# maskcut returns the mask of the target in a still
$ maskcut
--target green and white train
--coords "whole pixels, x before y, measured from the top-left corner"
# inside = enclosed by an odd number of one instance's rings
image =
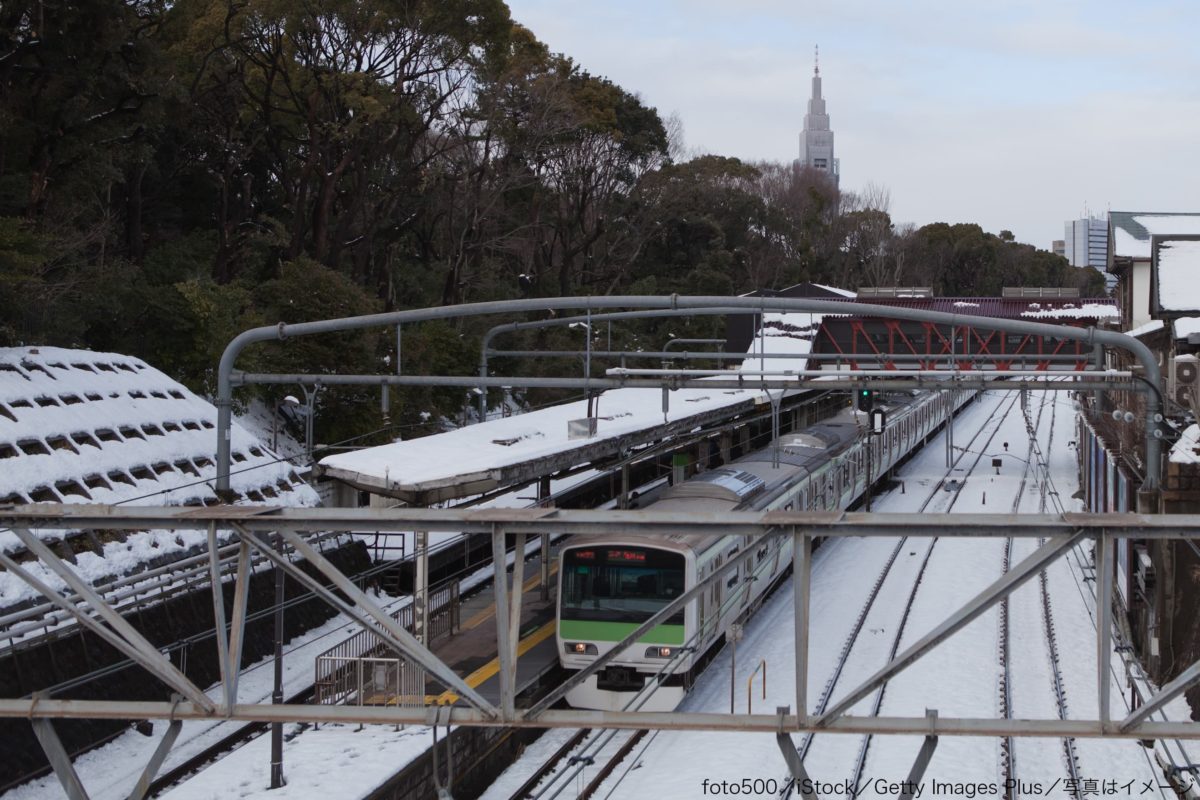
[[[851,412],[781,437],[777,455],[771,446],[664,490],[647,508],[657,511],[712,512],[785,509],[828,510],[846,509],[864,493],[867,447],[871,447],[872,474],[878,477],[900,462],[973,396],[969,393],[933,392],[914,397],[902,395],[885,407],[889,421],[883,434],[867,438]],[[560,552],[557,619],[558,653],[564,669],[583,669],[658,611],[750,545],[750,537],[731,535],[651,537],[632,535],[576,535]],[[677,614],[653,629],[566,696],[571,706],[591,709],[660,711],[674,709],[710,658],[716,653],[733,623],[742,622],[791,567],[791,537],[773,536],[758,545],[757,552]],[[656,679],[659,684],[653,693],[640,691]]]

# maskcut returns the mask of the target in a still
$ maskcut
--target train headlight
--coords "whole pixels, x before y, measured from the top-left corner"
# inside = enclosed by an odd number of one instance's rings
[[[661,646],[652,646],[646,649],[645,656],[649,658],[670,658],[676,653],[676,648]]]
[[[566,653],[570,654],[589,655],[598,655],[598,650],[594,644],[579,642],[566,642],[564,645]]]

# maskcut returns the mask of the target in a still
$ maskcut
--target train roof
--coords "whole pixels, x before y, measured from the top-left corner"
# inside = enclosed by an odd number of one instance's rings
[[[704,534],[694,535],[672,534],[652,536],[632,533],[628,534],[585,534],[572,536],[563,549],[592,546],[598,544],[649,547],[676,552],[685,553],[690,551],[703,552],[714,542],[722,538],[722,534]]]

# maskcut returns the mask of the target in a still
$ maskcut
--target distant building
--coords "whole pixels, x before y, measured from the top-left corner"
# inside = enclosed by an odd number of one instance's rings
[[[1065,257],[1065,240],[1052,240],[1052,252],[1056,255]]]
[[[834,135],[830,127],[830,118],[826,111],[824,99],[821,92],[821,79],[819,71],[819,59],[814,64],[814,74],[812,80],[812,94],[808,104],[808,111],[804,118],[804,129],[800,136],[800,159],[796,162],[798,167],[807,167],[826,172],[837,186],[839,182],[839,161],[834,156]]]
[[[1087,217],[1066,222],[1063,254],[1072,266],[1081,267],[1092,267],[1103,272],[1107,266],[1108,243],[1108,220],[1095,217]]]

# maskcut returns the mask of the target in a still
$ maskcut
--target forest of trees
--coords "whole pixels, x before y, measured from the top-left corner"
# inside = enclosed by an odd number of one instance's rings
[[[664,118],[629,89],[589,73],[514,22],[502,0],[95,0],[77,5],[10,0],[0,7],[0,346],[37,343],[135,354],[201,392],[209,391],[220,350],[238,332],[250,326],[481,300],[577,294],[734,294],[809,280],[841,286],[926,285],[941,295],[994,295],[1008,285],[1082,286],[1088,295],[1104,291],[1099,274],[1072,268],[1061,258],[967,224],[899,227],[890,220],[886,189],[841,194],[820,174],[782,164],[685,153],[678,121]],[[385,333],[328,338],[249,352],[242,367],[378,372],[393,339]],[[405,334],[405,371],[471,372],[483,323],[427,325]],[[379,402],[363,393],[344,392],[322,401],[330,436],[362,427]],[[421,409],[453,415],[461,393],[397,393],[395,419],[412,421]],[[531,372],[552,366],[508,365]]]

